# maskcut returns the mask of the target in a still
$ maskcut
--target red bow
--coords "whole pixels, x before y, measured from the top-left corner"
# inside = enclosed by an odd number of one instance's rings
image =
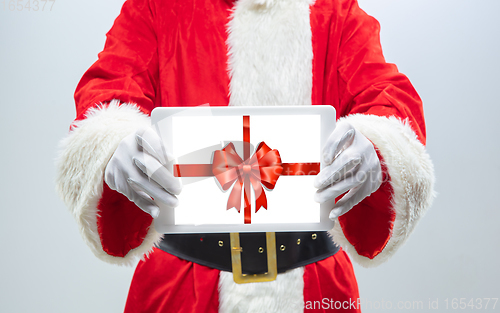
[[[262,141],[258,146],[253,156],[247,160],[243,161],[237,153],[232,143],[228,144],[224,149],[215,151],[212,166],[212,171],[223,190],[226,191],[235,183],[228,200],[227,209],[228,210],[234,207],[240,213],[241,195],[241,191],[245,185],[245,223],[249,223],[250,217],[250,186],[253,188],[256,199],[256,212],[262,207],[267,210],[267,199],[264,191],[262,185],[269,190],[274,189],[276,183],[283,170],[280,156],[278,151],[270,148]]]

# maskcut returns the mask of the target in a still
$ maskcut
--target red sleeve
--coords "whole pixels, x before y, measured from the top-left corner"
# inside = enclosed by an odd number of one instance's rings
[[[345,20],[340,46],[338,70],[340,103],[340,115],[345,116],[347,122],[351,115],[357,114],[387,117],[393,116],[403,120],[408,118],[409,124],[421,143],[425,145],[425,124],[421,99],[406,76],[398,72],[396,65],[387,63],[384,58],[379,38],[380,26],[378,22],[359,8],[357,1],[351,1],[352,4]],[[372,259],[381,253],[391,238],[396,214],[392,203],[393,191],[388,171],[382,155],[377,151],[386,179],[379,189],[338,219],[345,237],[354,248],[358,255]],[[364,135],[371,139],[369,133]]]
[[[88,118],[89,109],[98,108],[101,113],[109,109],[105,107],[111,102],[119,105],[132,104],[148,117],[157,103],[156,97],[159,75],[154,3],[147,0],[129,0],[124,3],[120,14],[115,21],[113,26],[106,36],[107,38],[104,49],[98,56],[98,59],[84,74],[77,87],[75,94],[77,117],[76,121],[82,121]],[[109,188],[103,180],[102,194],[97,204],[96,217],[96,222],[101,248],[107,255],[115,257],[125,257],[131,251],[141,246],[148,234],[152,235],[152,218],[141,210],[123,195]],[[136,119],[145,119],[132,111],[125,117],[131,121],[126,125],[119,125],[123,128],[122,135],[108,145],[115,145],[127,131],[133,131],[137,124]],[[111,129],[120,117],[109,114],[106,122],[109,126],[108,132],[115,132],[117,129]],[[108,150],[113,153],[114,148]]]
[[[376,19],[366,14],[358,5],[357,1],[353,0],[345,22],[339,52],[338,72],[341,116],[345,116],[358,113],[382,116],[394,116],[404,119],[408,118],[413,129],[421,142],[425,145],[425,123],[424,119],[422,101],[407,77],[399,72],[395,64],[387,63],[383,55],[380,40],[380,25]]]
[[[105,103],[115,99],[123,103],[133,103],[138,104],[140,108],[145,114],[149,114],[156,105],[157,86],[159,79],[157,44],[154,17],[154,4],[147,0],[128,0],[124,4],[120,13],[113,26],[106,36],[107,38],[104,49],[98,56],[98,60],[89,68],[80,81],[75,92],[75,98],[77,114],[77,120],[82,119],[89,108],[101,103]]]

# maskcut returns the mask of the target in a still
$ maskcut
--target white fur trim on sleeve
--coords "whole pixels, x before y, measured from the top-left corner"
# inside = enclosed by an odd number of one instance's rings
[[[84,240],[99,259],[111,263],[123,265],[132,265],[137,258],[148,252],[161,237],[154,229],[154,227],[150,227],[146,237],[140,246],[130,251],[124,258],[108,255],[102,248],[97,228],[98,202],[102,195],[104,171],[108,162],[121,140],[126,136],[140,127],[150,127],[150,118],[141,112],[135,104],[120,104],[119,100],[114,100],[108,105],[102,105],[88,110],[85,119],[75,122],[73,130],[60,142],[60,151],[57,162],[56,190],[74,216]]]
[[[256,313],[300,313],[304,312],[304,299],[303,295],[304,283],[303,277],[304,271],[304,267],[300,267],[277,275],[277,280],[270,282],[253,283],[243,284],[236,284],[233,279],[233,273],[221,271],[219,278],[219,313],[239,312]]]
[[[348,122],[374,143],[382,156],[387,167],[393,192],[392,203],[393,209],[396,214],[391,236],[383,251],[372,259],[357,254],[355,249],[344,236],[340,225],[337,220],[332,232],[334,240],[344,248],[359,265],[366,267],[377,266],[388,260],[407,239],[414,229],[416,224],[431,205],[435,195],[434,188],[434,170],[432,162],[424,146],[418,139],[415,133],[411,128],[408,121],[402,121],[395,117],[383,117],[372,115],[355,114],[339,119],[338,124]]]

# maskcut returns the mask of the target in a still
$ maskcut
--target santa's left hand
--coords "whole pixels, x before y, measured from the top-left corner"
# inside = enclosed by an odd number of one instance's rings
[[[315,201],[321,203],[333,200],[348,191],[334,206],[329,216],[332,220],[346,213],[353,207],[375,191],[380,187],[382,179],[382,172],[380,162],[373,145],[367,138],[348,123],[340,122],[329,137],[323,149],[323,161],[325,166],[315,178],[314,186],[319,189],[315,195]]]

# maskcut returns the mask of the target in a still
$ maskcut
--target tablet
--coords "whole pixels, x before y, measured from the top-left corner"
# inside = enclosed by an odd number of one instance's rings
[[[333,106],[245,107],[167,107],[154,109],[151,115],[153,127],[162,139],[165,147],[176,159],[165,166],[183,183],[182,193],[178,195],[179,206],[174,209],[162,207],[154,225],[159,233],[270,232],[283,231],[313,231],[330,230],[334,223],[328,216],[334,203],[317,204],[313,199],[316,191],[313,185],[314,178],[321,168],[321,150],[328,137],[335,127],[336,115]]]

